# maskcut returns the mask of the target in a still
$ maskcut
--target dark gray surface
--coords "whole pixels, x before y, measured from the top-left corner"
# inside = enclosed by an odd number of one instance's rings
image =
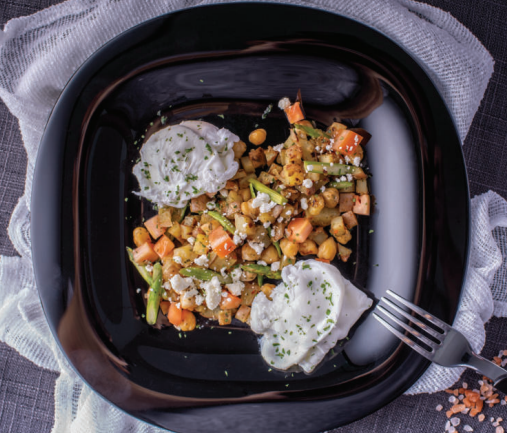
[[[449,11],[475,34],[492,54],[496,62],[495,71],[464,145],[464,151],[468,169],[472,196],[492,189],[507,198],[507,20],[507,3],[500,0],[426,0],[425,2]],[[0,432],[49,432],[53,424],[54,411],[53,392],[58,374],[38,368],[4,344],[0,342]],[[399,433],[403,432],[422,433],[443,432],[446,420],[445,413],[434,410],[439,403],[448,408],[448,393],[437,393],[432,395],[402,396],[374,414],[348,426],[332,431],[338,433]],[[6,229],[13,209],[18,199],[23,194],[26,158],[16,120],[0,101],[0,254],[10,256],[16,254],[7,236]],[[28,15],[61,1],[58,0],[0,0],[0,25],[17,16]],[[487,326],[487,343],[483,353],[488,357],[494,356],[502,349],[507,349],[507,319],[493,319]],[[488,422],[479,423],[467,416],[460,415],[462,422],[458,429],[463,432],[463,424],[470,424],[476,432],[494,432],[495,428]],[[507,406],[499,406],[485,410],[486,417],[507,417]],[[479,378],[475,373],[468,372],[463,379],[473,387]]]

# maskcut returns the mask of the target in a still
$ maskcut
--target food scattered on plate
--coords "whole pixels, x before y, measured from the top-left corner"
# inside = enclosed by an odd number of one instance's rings
[[[347,336],[351,328],[372,303],[366,295],[346,280],[331,262],[337,257],[346,263],[353,252],[348,245],[359,216],[370,215],[368,175],[363,168],[363,146],[371,137],[366,131],[335,122],[324,130],[306,118],[299,97],[295,103],[284,97],[278,105],[285,113],[290,125],[288,139],[279,145],[263,147],[269,132],[260,128],[251,131],[247,138],[248,145],[232,132],[203,121],[188,121],[164,127],[150,136],[140,149],[140,158],[133,170],[141,189],[135,193],[152,202],[159,212],[135,229],[133,235],[135,249],[127,249],[131,261],[148,284],[146,318],[148,324],[155,325],[160,311],[174,327],[182,331],[193,331],[198,325],[196,315],[228,326],[234,319],[247,324],[258,334],[263,334],[261,348],[264,359],[275,368],[285,370],[295,365],[310,373],[330,349]]]

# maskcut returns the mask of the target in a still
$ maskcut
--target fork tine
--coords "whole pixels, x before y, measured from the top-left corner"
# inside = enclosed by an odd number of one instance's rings
[[[373,316],[385,327],[397,337],[402,341],[408,345],[413,349],[423,356],[428,359],[432,359],[432,353],[431,353],[422,347],[418,345],[412,340],[407,337],[396,329],[389,323],[373,311]]]
[[[377,305],[377,309],[385,315],[389,319],[394,322],[422,342],[434,350],[440,345],[436,343],[409,326],[392,313],[390,312],[380,305]]]
[[[407,307],[411,309],[433,324],[439,327],[444,331],[449,331],[452,327],[444,322],[421,308],[410,302],[405,299],[391,290],[387,290],[387,294],[394,298],[402,304]]]
[[[397,312],[406,318],[429,334],[436,338],[440,340],[445,334],[440,333],[419,320],[414,316],[411,315],[407,312],[402,309],[388,298],[382,296],[381,301],[385,302],[389,307]]]

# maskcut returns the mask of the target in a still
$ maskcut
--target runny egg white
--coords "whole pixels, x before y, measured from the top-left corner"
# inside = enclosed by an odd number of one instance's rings
[[[234,159],[233,144],[240,138],[225,128],[220,129],[209,123],[201,121],[185,121],[180,124],[164,128],[152,134],[143,145],[140,152],[140,161],[134,166],[133,171],[137,178],[140,186],[140,195],[160,206],[164,205],[181,208],[185,206],[190,199],[206,193],[215,193],[224,187],[226,182],[235,175],[239,167],[238,163]]]
[[[254,332],[263,335],[261,342],[261,353],[266,362],[276,369],[284,370],[297,365],[309,374],[319,364],[330,349],[347,336],[352,326],[372,304],[372,300],[343,277],[335,266],[314,260],[298,261],[295,265],[285,267],[282,271],[283,282],[273,289],[269,300],[262,291],[255,297],[251,311],[251,327]]]

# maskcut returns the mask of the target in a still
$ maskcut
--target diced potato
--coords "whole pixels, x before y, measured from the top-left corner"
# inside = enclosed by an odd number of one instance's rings
[[[337,246],[335,240],[331,237],[330,237],[320,245],[318,249],[318,255],[317,253],[318,258],[324,259],[327,260],[332,261],[336,255],[337,251]]]
[[[255,297],[259,291],[260,289],[258,285],[254,282],[250,283],[246,283],[241,296],[242,305],[251,306]]]
[[[238,213],[236,214],[235,215],[235,226],[238,233],[246,234],[247,236],[250,235],[254,235],[255,233],[255,224],[251,218],[242,214]]]
[[[345,229],[345,233],[343,235],[339,236],[335,236],[336,240],[341,244],[346,244],[351,240],[352,236],[349,230],[347,229]]]
[[[352,210],[355,214],[366,215],[370,215],[370,196],[366,194],[358,196],[357,195],[353,198],[355,199],[354,205]]]
[[[177,262],[177,264],[180,260],[183,267],[187,267],[193,265],[194,260],[198,257],[196,255],[193,251],[193,246],[188,244],[184,246],[174,249],[173,260]]]
[[[271,166],[276,159],[278,155],[278,152],[274,150],[270,145],[267,149],[264,149],[266,160],[268,166]]]
[[[335,208],[324,208],[319,214],[310,218],[313,227],[317,226],[326,227],[330,225],[333,218],[340,215],[339,209]]]
[[[231,190],[228,195],[226,199],[226,203],[229,204],[233,202],[239,202],[239,203],[243,202],[242,196],[240,195],[239,191],[235,191]]]
[[[260,259],[261,254],[259,254],[247,243],[246,243],[242,246],[241,251],[241,255],[243,260],[246,261],[256,261]]]
[[[355,200],[355,194],[351,193],[341,193],[340,196],[339,207],[338,209],[340,213],[344,213],[352,210],[354,206]]]
[[[244,142],[240,140],[240,141],[234,143],[233,146],[233,150],[235,158],[236,159],[240,159],[246,151],[247,150],[247,146]]]
[[[250,184],[249,179],[257,179],[257,176],[253,173],[248,173],[247,176],[239,180],[239,186],[240,190],[243,189],[247,189],[251,188],[249,186]]]
[[[181,232],[181,238],[185,240],[192,236],[193,228],[194,227],[183,225],[180,226]]]
[[[159,220],[159,225],[162,227],[171,227],[173,223],[172,222],[172,213],[171,208],[167,207],[163,206],[165,207],[160,207],[158,212]]]
[[[346,230],[345,224],[342,216],[338,216],[332,219],[330,226],[330,233],[336,238],[345,234]]]
[[[357,226],[358,222],[356,215],[351,211],[349,211],[341,215],[343,219],[346,228],[349,229],[349,230],[356,226]]]
[[[239,189],[238,182],[236,182],[233,180],[229,180],[226,182],[225,189],[227,190],[238,191]]]
[[[231,310],[220,310],[218,314],[218,321],[219,325],[223,326],[231,324],[232,320],[232,315]]]
[[[271,264],[276,262],[280,260],[276,247],[273,245],[271,245],[265,249],[262,253],[260,257],[260,259],[267,263],[267,264]]]
[[[337,163],[338,161],[338,156],[334,153],[327,153],[318,156],[318,160],[321,162],[328,163]]]
[[[271,298],[271,294],[276,285],[272,284],[266,283],[260,289],[269,300],[273,300]]]
[[[278,241],[284,237],[285,235],[285,229],[287,225],[287,224],[283,222],[277,223],[273,225],[272,224],[271,237],[274,242]]]
[[[280,174],[282,170],[282,166],[274,163],[272,165],[271,163],[268,173],[276,177]]]
[[[266,248],[271,242],[271,240],[266,228],[263,226],[255,225],[254,228],[254,232],[252,235],[248,235],[248,239],[256,243],[262,243]]]
[[[259,174],[258,180],[262,183],[266,185],[268,185],[274,183],[276,180],[275,176],[274,176],[264,171]]]
[[[211,200],[207,195],[203,194],[199,196],[191,199],[190,202],[190,210],[192,213],[196,213],[201,212],[207,209],[206,204]]]
[[[276,160],[276,162],[282,166],[283,166],[287,164],[286,152],[286,148],[285,148],[281,150]]]
[[[285,222],[287,222],[291,220],[294,216],[295,212],[295,210],[294,206],[290,204],[286,204],[280,214],[279,217],[282,217]]]
[[[214,271],[219,272],[224,268],[228,269],[233,266],[237,263],[237,255],[236,251],[232,251],[225,257],[220,257],[215,253],[211,253],[209,262],[210,260],[209,268]]]
[[[198,256],[205,254],[209,251],[209,241],[208,237],[204,234],[198,234],[194,243],[193,248],[193,252]]]
[[[281,180],[285,185],[290,186],[301,185],[305,177],[303,166],[296,164],[285,164],[280,175]]]
[[[151,242],[151,237],[148,232],[144,227],[136,227],[133,232],[133,237],[134,243],[136,247],[140,247],[142,245],[147,242]]]
[[[322,192],[322,195],[324,199],[325,205],[325,206],[329,208],[333,208],[337,206],[339,202],[339,192],[337,189],[333,188],[327,188],[326,190]]]
[[[162,268],[163,281],[169,281],[174,275],[179,274],[179,272],[182,267],[172,259],[168,259],[170,260],[164,260]]]
[[[252,149],[249,153],[249,158],[251,161],[254,168],[258,168],[264,165],[266,165],[266,158],[264,152],[262,148],[258,148],[256,149]]]
[[[301,164],[302,162],[303,153],[302,148],[297,143],[286,149],[286,163],[291,164]]]
[[[308,238],[311,240],[315,241],[317,245],[321,245],[328,237],[328,235],[324,229],[323,227],[316,227],[310,234]]]
[[[198,220],[198,216],[194,215],[189,215],[185,217],[181,223],[181,225],[190,227],[194,227],[197,224]]]
[[[236,311],[235,317],[238,321],[239,320],[244,323],[248,320],[250,315],[251,309],[249,306],[243,305]]]
[[[338,253],[340,258],[343,262],[347,262],[350,257],[352,250],[338,243]]]
[[[299,253],[304,256],[309,255],[315,255],[318,253],[318,249],[317,245],[314,240],[307,239],[299,245]]]
[[[358,179],[356,182],[356,193],[361,195],[364,194],[368,194],[369,192],[368,190],[367,179]]]
[[[299,250],[299,243],[294,242],[290,241],[286,238],[284,238],[280,240],[280,247],[284,255],[290,257],[295,257],[297,254]]]
[[[181,226],[179,223],[175,222],[173,222],[173,226],[168,229],[167,230],[168,233],[178,240],[183,243],[185,241],[184,240],[181,236]]]
[[[205,224],[201,225],[201,228],[206,235],[208,235],[215,229],[221,226],[219,222],[215,220],[213,220]]]
[[[337,122],[333,122],[330,126],[327,131],[327,133],[331,135],[335,135],[337,133],[342,130],[347,129],[347,126],[343,124]]]
[[[315,145],[310,141],[303,139],[301,139],[299,143],[302,149],[303,157],[304,160],[309,161],[315,160],[314,156],[313,156],[315,149]]]
[[[266,212],[268,213],[260,213],[258,219],[259,217],[259,221],[263,224],[268,222],[272,224],[276,221],[276,217],[270,212]]]
[[[238,191],[238,193],[241,197],[242,201],[246,201],[245,202],[251,199],[252,198],[250,189],[248,188],[243,188]]]
[[[253,163],[249,157],[242,157],[241,160],[241,164],[246,173],[253,173],[255,172],[255,168],[253,164]]]
[[[296,201],[300,198],[301,194],[297,189],[293,188],[287,188],[280,191],[281,195],[291,201]]]
[[[245,170],[243,169],[238,169],[238,170],[234,176],[233,175],[232,180],[236,180],[241,179],[247,176],[247,174]]]
[[[234,218],[234,216],[240,212],[241,208],[241,202],[234,201],[234,202],[229,203],[226,210],[226,217],[229,218]]]

